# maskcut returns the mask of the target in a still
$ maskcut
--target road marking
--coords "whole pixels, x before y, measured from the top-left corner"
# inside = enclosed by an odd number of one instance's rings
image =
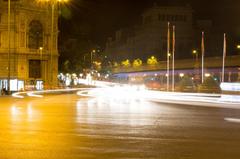
[[[12,97],[17,98],[23,99],[24,98],[23,94],[27,93],[25,92],[16,92],[18,93],[14,93],[13,92]]]
[[[240,123],[240,119],[236,118],[224,118],[225,121],[235,123]]]

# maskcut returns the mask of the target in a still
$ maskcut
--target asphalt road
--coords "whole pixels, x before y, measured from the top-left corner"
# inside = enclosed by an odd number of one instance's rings
[[[227,118],[240,118],[240,110],[218,108],[200,107],[155,103],[139,100],[108,99],[80,97],[74,94],[66,95],[52,95],[41,98],[32,98],[28,97],[23,99],[4,98],[0,98],[0,159],[86,159],[90,158],[107,159],[156,159],[240,159],[240,123],[237,121],[233,122],[225,120]]]

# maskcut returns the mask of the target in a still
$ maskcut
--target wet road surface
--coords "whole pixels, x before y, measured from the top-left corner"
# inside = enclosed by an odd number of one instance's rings
[[[143,158],[152,159],[240,159],[240,123],[228,121],[223,119],[230,118],[240,118],[240,110],[216,108],[194,107],[189,106],[155,103],[139,100],[125,100],[93,98],[80,97],[74,94],[66,95],[51,95],[40,98],[32,98],[28,97],[23,99],[4,98],[0,98],[0,159],[89,159],[93,158],[106,159],[139,159]]]

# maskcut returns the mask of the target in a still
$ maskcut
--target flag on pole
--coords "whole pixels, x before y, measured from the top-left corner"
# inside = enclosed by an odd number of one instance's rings
[[[227,48],[226,43],[226,33],[224,33],[224,41],[223,54],[224,60],[226,57],[226,46]]]
[[[170,22],[168,22],[168,26],[167,31],[168,29],[167,34],[167,91],[169,91],[169,64],[170,64],[169,60],[170,56],[169,58],[170,50]]]
[[[226,49],[227,45],[226,47],[226,35],[224,32],[224,36],[223,49],[223,60],[222,73],[222,82],[224,82],[225,78],[224,80],[225,76],[225,65],[226,51],[227,53]]]
[[[205,34],[206,33],[202,32],[202,39],[201,46],[203,58],[205,55],[205,45],[204,38]]]
[[[172,50],[173,48],[172,53],[172,59],[173,57],[172,62],[172,90],[174,93],[175,89],[175,37],[176,39],[175,34],[175,26],[173,26],[173,39],[172,44],[173,42],[172,46],[173,44],[172,48],[173,46]]]
[[[202,37],[201,44],[202,58],[202,84],[204,81],[204,61],[205,53],[205,49],[204,36],[205,35],[203,31],[202,33]]]
[[[168,38],[167,41],[167,55],[169,55],[170,51],[170,22],[168,22],[168,31],[167,35],[168,33],[167,38]]]

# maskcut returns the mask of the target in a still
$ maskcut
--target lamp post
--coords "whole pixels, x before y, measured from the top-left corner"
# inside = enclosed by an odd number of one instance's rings
[[[194,63],[193,61],[194,65],[193,63],[194,71],[194,78],[193,79],[195,80],[196,84],[200,84],[202,81],[200,83],[201,77],[200,76],[200,72],[199,67],[200,69],[199,57],[199,53],[197,49],[193,49],[195,50],[192,50],[193,59]]]
[[[51,40],[50,45],[51,45],[50,48],[50,71],[51,75],[49,76],[51,76],[50,81],[51,86],[53,86],[53,67],[54,69],[53,62],[53,53],[54,49],[53,44],[55,47],[54,43],[57,43],[54,40],[54,28],[55,22],[54,24],[55,17],[54,19],[55,15],[56,4],[61,3],[65,3],[69,1],[67,0],[38,0],[41,2],[45,2],[50,3],[51,7],[51,27],[50,42]]]
[[[11,68],[10,68],[11,66],[10,61],[11,61],[10,57],[11,47],[11,35],[10,31],[11,27],[10,24],[11,26],[11,0],[8,0],[8,79],[7,84],[8,82],[8,89],[7,87],[8,93],[9,95],[10,93],[10,84],[11,72],[10,74]]]
[[[193,54],[195,58],[195,61],[197,64],[198,60],[198,51],[197,50],[193,50],[192,53]]]
[[[239,43],[236,47],[239,51],[240,49],[240,45]]]
[[[40,55],[40,60],[42,61],[43,48],[44,47],[39,47]]]
[[[54,43],[53,39],[54,40],[53,36],[54,32],[54,17],[55,3],[57,3],[53,1],[51,7],[52,7],[51,10],[52,11],[51,16],[51,39],[50,37],[51,41],[50,52],[51,56],[50,59],[51,73],[50,77],[51,75],[51,81],[50,79],[51,85],[52,88],[53,84],[53,70],[54,66],[53,65],[53,52],[54,48],[53,47]]]
[[[91,69],[93,69],[93,57],[96,52],[95,48],[94,50],[91,51]]]

